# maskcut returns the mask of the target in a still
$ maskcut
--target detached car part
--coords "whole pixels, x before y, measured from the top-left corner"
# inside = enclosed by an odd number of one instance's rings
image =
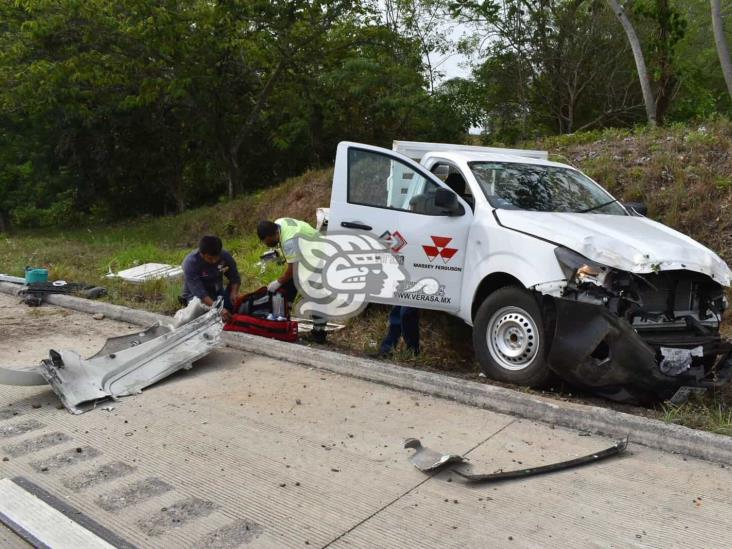
[[[19,369],[5,368],[0,367],[0,384],[4,385],[27,386],[36,386],[46,384],[46,380],[41,374],[38,368],[39,367]]]
[[[453,454],[445,454],[423,447],[418,439],[406,439],[405,448],[417,448],[416,452],[410,457],[410,461],[419,469],[424,472],[435,472],[444,468],[448,465],[458,463],[450,470],[470,483],[485,483],[533,476],[572,468],[596,462],[621,453],[627,448],[629,437],[599,452],[561,462],[536,467],[510,471],[501,471],[485,474],[474,474],[465,469],[464,457]]]
[[[193,362],[203,357],[220,344],[220,334],[223,328],[220,312],[223,305],[221,299],[209,312],[175,329],[156,325],[142,333],[110,339],[99,353],[88,359],[84,359],[73,351],[50,352],[50,357],[41,363],[41,372],[68,410],[73,413],[78,414],[93,408],[98,400],[132,395],[181,369],[190,369]]]
[[[421,442],[417,439],[413,438],[408,438],[404,444],[404,448],[412,448],[416,450],[409,459],[412,464],[421,471],[428,472],[438,470],[449,464],[456,463],[460,463],[465,460],[462,456],[454,454],[442,454],[438,452],[422,446]]]
[[[220,299],[208,312],[179,327],[156,325],[141,332],[108,339],[102,349],[92,357],[85,359],[73,351],[50,351],[49,355],[35,371],[0,369],[0,383],[16,385],[39,385],[39,377],[49,383],[66,408],[74,414],[79,414],[94,408],[99,400],[132,395],[181,369],[190,369],[193,362],[205,356],[221,343],[220,336],[223,326],[220,314],[223,303]]]
[[[572,468],[596,462],[621,453],[627,448],[628,437],[599,452],[569,460],[537,467],[510,471],[499,471],[494,473],[484,474],[471,474],[456,467],[452,471],[469,482],[482,483],[521,478],[554,472]]]

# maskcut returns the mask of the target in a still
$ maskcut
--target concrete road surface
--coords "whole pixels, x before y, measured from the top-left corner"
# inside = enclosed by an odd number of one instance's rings
[[[466,455],[478,472],[527,467],[575,457],[610,446],[610,440],[518,419],[422,395],[239,352],[221,349],[198,363],[193,370],[180,373],[138,395],[79,416],[69,415],[49,388],[0,387],[0,478],[15,478],[28,491],[41,496],[117,544],[144,547],[372,547],[732,547],[732,474],[722,466],[633,446],[626,455],[576,470],[486,486],[467,486],[448,472],[430,478],[412,467],[402,446],[405,437],[417,437],[433,448]],[[107,336],[134,329],[124,324],[94,320],[87,315],[45,307],[35,312],[0,294],[0,362],[6,366],[27,364],[44,358],[48,345],[39,334],[46,334],[55,344],[91,353]],[[23,546],[10,531],[0,527],[0,546]]]

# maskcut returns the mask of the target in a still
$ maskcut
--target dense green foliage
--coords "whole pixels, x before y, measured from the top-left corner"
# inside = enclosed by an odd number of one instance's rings
[[[419,42],[382,22],[377,3],[345,1],[273,0],[210,1],[198,0],[19,0],[0,4],[0,230],[9,223],[24,226],[73,223],[90,216],[95,220],[177,211],[271,183],[310,167],[332,162],[335,144],[345,138],[388,145],[393,138],[443,138],[461,140],[470,124],[451,108],[441,92],[428,93]]]
[[[481,127],[485,142],[511,144],[538,137],[644,123],[644,113],[635,65],[622,29],[602,0],[8,0],[0,3],[0,232],[15,227],[76,225],[181,211],[268,186],[305,170],[331,164],[338,141],[352,140],[387,146],[394,139],[466,141],[470,127]],[[643,42],[661,124],[730,114],[730,103],[714,47],[707,0],[627,0],[625,4]],[[440,60],[458,49],[471,56],[471,77],[444,80]],[[465,36],[456,44],[455,21],[460,21]]]

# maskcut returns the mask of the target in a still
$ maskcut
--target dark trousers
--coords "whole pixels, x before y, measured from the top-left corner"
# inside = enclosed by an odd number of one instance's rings
[[[407,348],[418,355],[420,349],[419,342],[419,309],[410,307],[400,306],[394,306],[389,313],[389,325],[387,334],[380,346],[380,352],[385,354],[393,351],[399,341],[400,337],[403,337]]]
[[[297,296],[298,292],[297,288],[294,282],[294,278],[292,278],[282,286],[287,302],[292,304]],[[314,314],[313,313],[312,318],[314,331],[325,331],[325,327],[327,322],[327,318]]]
[[[282,286],[282,290],[284,291],[285,297],[288,303],[293,303],[298,293],[297,287],[294,282],[294,278],[292,278]]]

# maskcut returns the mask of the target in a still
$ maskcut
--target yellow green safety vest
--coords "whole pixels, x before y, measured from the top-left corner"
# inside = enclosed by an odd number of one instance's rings
[[[285,258],[288,263],[294,263],[297,259],[297,237],[301,236],[310,237],[314,237],[320,234],[316,229],[306,222],[291,218],[279,218],[274,221],[280,228],[280,243]]]

